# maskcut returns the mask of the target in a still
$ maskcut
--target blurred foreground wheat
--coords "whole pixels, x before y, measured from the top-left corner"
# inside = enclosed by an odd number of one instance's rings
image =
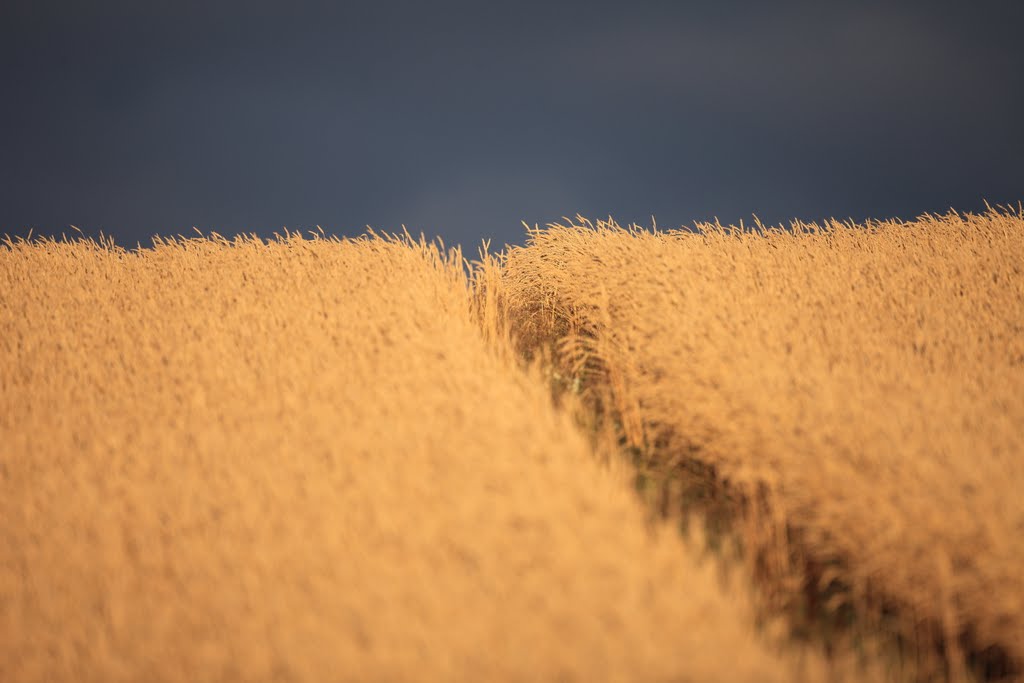
[[[507,351],[488,347],[472,315],[473,298],[460,256],[432,245],[392,239],[325,240],[290,235],[276,241],[207,239],[159,240],[154,248],[128,252],[104,242],[6,242],[0,255],[0,681],[382,680],[778,681],[827,678],[818,661],[774,654],[755,637],[742,584],[727,588],[666,529],[649,532],[623,473],[599,464],[569,416],[554,409],[544,383],[520,370]]]

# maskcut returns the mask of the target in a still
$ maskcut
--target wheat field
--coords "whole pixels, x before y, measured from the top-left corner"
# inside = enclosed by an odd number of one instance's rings
[[[405,238],[311,239],[292,234],[267,243],[254,238],[160,239],[154,248],[127,252],[108,242],[7,241],[0,254],[0,681],[364,680],[757,681],[828,680],[823,659],[774,649],[754,626],[746,583],[723,579],[713,564],[690,552],[672,528],[649,528],[623,468],[601,464],[569,414],[555,409],[546,385],[484,339],[461,254]]]
[[[0,244],[0,661],[0,681],[237,680],[879,681],[1010,680],[1022,672],[1024,641],[1024,223],[1020,211],[866,223],[657,231],[578,219],[530,232],[528,243],[471,262],[440,244],[372,234],[354,240],[288,233],[267,241],[254,237],[157,238],[152,248],[125,251],[109,240],[10,240]],[[728,529],[709,531],[716,508],[728,510]]]
[[[524,354],[549,349],[572,384],[613,421],[624,445],[650,466],[665,471],[691,460],[711,468],[720,484],[760,514],[747,514],[742,539],[755,570],[779,580],[763,584],[782,601],[801,598],[807,581],[835,589],[820,610],[854,609],[859,618],[886,613],[886,627],[917,647],[921,672],[954,677],[1013,675],[1024,659],[1024,223],[1020,211],[992,210],[983,215],[926,216],[916,221],[742,228],[704,224],[691,231],[650,231],[579,219],[532,232],[526,248],[513,248],[492,265],[492,307],[501,308]]]

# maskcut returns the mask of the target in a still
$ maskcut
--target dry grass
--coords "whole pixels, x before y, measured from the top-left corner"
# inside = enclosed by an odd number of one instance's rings
[[[1021,668],[1024,652],[1024,221],[1020,213],[991,211],[985,215],[923,217],[917,221],[744,230],[705,225],[695,232],[650,232],[579,220],[533,233],[527,247],[511,249],[490,286],[491,309],[504,312],[525,353],[556,346],[561,367],[615,423],[625,445],[658,465],[693,461],[711,467],[728,490],[762,512],[749,518],[744,540],[778,599],[798,601],[803,588],[781,580],[794,577],[840,588],[824,608],[836,611],[849,601],[863,618],[888,614],[886,625],[916,647],[920,675],[929,675],[929,657],[940,658],[936,673],[962,679],[967,670],[992,677]]]
[[[797,679],[796,658],[774,654],[755,637],[743,587],[724,588],[712,567],[695,562],[672,531],[649,532],[623,474],[599,464],[567,414],[554,410],[545,384],[520,371],[500,348],[488,348],[472,316],[470,289],[459,258],[427,245],[375,238],[341,242],[290,237],[277,241],[203,239],[167,242],[130,253],[107,244],[37,242],[0,245],[0,674],[1,681],[236,680],[716,680],[783,681]],[[972,591],[991,588],[995,570],[1020,551],[989,507],[1018,508],[999,492],[1016,480],[1008,459],[1002,481],[990,478],[994,465],[955,475],[979,486],[967,503],[982,521],[970,523],[954,510],[955,533],[972,533],[988,518],[998,543],[981,538],[972,545],[978,572],[957,570],[960,554],[950,555],[957,618],[971,617],[988,639],[1014,633],[1020,612],[1003,602],[1009,625],[973,612]],[[1020,399],[997,389],[980,396],[967,377],[956,380],[970,399],[953,414],[980,419],[981,458],[997,463],[995,426]],[[881,557],[906,557],[920,539],[952,552],[946,527],[923,516],[921,533]],[[950,479],[944,455],[906,464],[941,477],[935,505],[948,504]],[[617,241],[643,249],[654,242],[568,232],[580,248]],[[828,511],[840,515],[857,489],[850,489]],[[828,678],[816,664],[808,679]],[[944,389],[928,400],[953,400]],[[568,297],[576,292],[552,281]]]

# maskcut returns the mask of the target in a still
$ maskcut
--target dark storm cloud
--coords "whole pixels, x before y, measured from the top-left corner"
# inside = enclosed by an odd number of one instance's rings
[[[771,222],[797,217],[913,215],[953,207],[978,210],[982,201],[1017,202],[1024,196],[1024,97],[1019,86],[1024,60],[1017,35],[1022,13],[1011,4],[947,9],[934,3],[917,10],[870,4],[849,8],[716,3],[700,9],[684,3],[637,7],[520,3],[501,9],[479,5],[258,3],[22,3],[0,9],[0,69],[5,95],[0,121],[0,232],[59,231],[70,224],[114,234],[124,243],[196,226],[225,233],[313,227],[352,235],[368,224],[387,231],[406,226],[474,246],[484,237],[521,242],[520,220],[540,224],[575,212],[670,225],[718,216],[731,222],[755,213]]]

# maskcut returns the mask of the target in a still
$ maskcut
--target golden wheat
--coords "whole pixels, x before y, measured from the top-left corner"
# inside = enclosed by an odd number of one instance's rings
[[[702,224],[696,231],[653,232],[579,220],[533,232],[528,245],[506,253],[497,294],[524,351],[556,346],[564,368],[576,373],[616,418],[623,440],[660,463],[691,458],[715,467],[719,475],[752,499],[766,492],[778,537],[790,537],[816,566],[828,568],[821,580],[842,582],[857,605],[896,603],[908,632],[940,631],[950,676],[963,675],[962,649],[1011,661],[988,665],[1019,670],[1024,654],[1024,222],[1018,212],[991,211],[984,215],[927,216],[909,223],[895,221],[749,230]]]
[[[154,249],[126,252],[109,243],[11,242],[0,248],[0,659],[0,681],[235,680],[794,680],[800,667],[794,657],[776,655],[755,638],[742,587],[724,588],[712,567],[695,562],[671,531],[648,532],[623,474],[599,465],[568,416],[553,409],[546,387],[486,345],[471,315],[472,296],[458,253],[446,255],[435,246],[386,239],[310,240],[292,234],[270,244],[254,239],[159,240]],[[810,662],[807,677],[823,681],[824,674]]]

